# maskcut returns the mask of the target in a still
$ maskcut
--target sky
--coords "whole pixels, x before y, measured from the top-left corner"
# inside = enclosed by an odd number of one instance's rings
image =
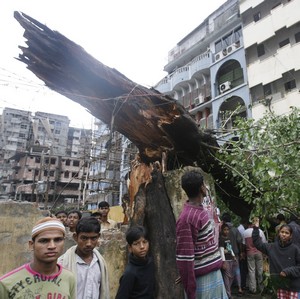
[[[69,116],[71,126],[90,129],[94,119],[83,107],[69,99],[58,94],[45,87],[43,82],[27,69],[25,64],[15,59],[21,51],[18,46],[25,46],[24,30],[13,16],[13,11],[21,11],[47,26],[51,29],[59,32],[82,47],[97,60],[108,66],[116,69],[133,81],[147,87],[155,86],[167,73],[162,70],[167,63],[168,52],[184,37],[227,0],[214,0],[206,2],[197,0],[154,0],[150,1],[134,0],[87,0],[83,1],[75,0],[2,0],[0,8],[0,114],[5,106],[34,112],[39,111]]]

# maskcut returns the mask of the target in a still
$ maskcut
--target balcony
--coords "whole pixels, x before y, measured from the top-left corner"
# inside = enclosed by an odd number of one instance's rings
[[[180,83],[180,82],[189,80],[190,78],[190,68],[189,66],[185,66],[176,70],[172,78],[172,85],[175,86]]]
[[[209,52],[199,55],[192,60],[190,64],[190,73],[192,77],[195,73],[196,73],[205,69],[209,69],[210,66],[212,62],[212,56],[210,52]]]
[[[288,28],[295,24],[299,21],[299,14],[300,0],[293,0],[284,5],[282,4],[271,10],[268,16],[256,22],[253,22],[244,28],[244,43],[245,49],[253,45],[262,43],[266,40],[275,35],[275,32],[282,28],[286,27]]]
[[[283,73],[284,73],[288,70],[293,69],[300,70],[300,60],[294,58],[299,56],[300,50],[300,43],[291,46],[290,44],[278,49],[274,54],[274,55],[260,61],[259,60],[253,63],[248,66],[248,74],[249,88],[261,84],[265,85],[276,80],[281,78]],[[277,63],[282,62],[284,63]],[[272,72],[269,71],[272,70]]]

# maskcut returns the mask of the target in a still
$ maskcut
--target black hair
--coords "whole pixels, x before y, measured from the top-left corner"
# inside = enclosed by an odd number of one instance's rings
[[[109,208],[110,207],[109,203],[105,201],[101,201],[98,205],[98,208],[107,207]]]
[[[200,187],[204,184],[204,180],[202,174],[199,172],[194,171],[190,171],[183,174],[181,178],[181,186],[182,188],[186,193],[188,197],[195,197],[199,195],[201,191]]]
[[[90,217],[85,217],[79,220],[76,226],[76,230],[75,230],[77,235],[80,233],[84,232],[85,233],[92,233],[90,232],[96,233],[100,233],[101,226],[100,225],[99,221],[94,217],[88,216]]]
[[[126,233],[126,240],[129,245],[132,245],[132,243],[138,240],[142,237],[143,237],[147,240],[149,240],[148,237],[148,233],[145,227],[141,226],[134,226],[130,228],[129,228],[127,232]]]
[[[78,215],[79,219],[83,218],[82,217],[82,213],[78,210],[73,210],[69,211],[67,215],[69,216],[70,214],[75,213]]]
[[[222,221],[225,222],[231,222],[231,217],[229,213],[225,212],[222,216]]]
[[[57,211],[55,214],[56,217],[58,214],[65,214],[67,216],[68,215],[67,211],[63,210],[59,210],[61,211]]]
[[[281,213],[279,213],[276,218],[276,219],[280,221],[284,221],[285,220],[285,216]]]

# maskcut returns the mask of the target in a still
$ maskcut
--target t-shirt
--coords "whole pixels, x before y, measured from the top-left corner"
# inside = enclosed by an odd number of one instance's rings
[[[32,270],[29,263],[22,266],[0,277],[0,299],[28,299],[26,298],[34,299],[72,299],[76,298],[75,276],[71,272],[58,265],[60,269],[57,274],[50,276],[45,276]]]
[[[231,241],[229,237],[226,237],[222,235],[220,235],[219,242],[219,247],[223,247],[224,248],[225,260],[234,260],[235,258],[235,256],[232,249]]]

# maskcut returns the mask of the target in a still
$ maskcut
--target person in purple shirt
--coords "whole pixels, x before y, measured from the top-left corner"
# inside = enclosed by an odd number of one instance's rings
[[[180,276],[177,282],[181,281],[183,283],[186,299],[198,299],[202,298],[209,299],[228,299],[221,272],[222,261],[214,228],[212,219],[210,219],[208,212],[203,206],[202,203],[207,191],[202,174],[195,171],[190,171],[183,174],[181,181],[181,186],[188,196],[188,200],[185,204],[181,213],[176,223],[176,261]]]

